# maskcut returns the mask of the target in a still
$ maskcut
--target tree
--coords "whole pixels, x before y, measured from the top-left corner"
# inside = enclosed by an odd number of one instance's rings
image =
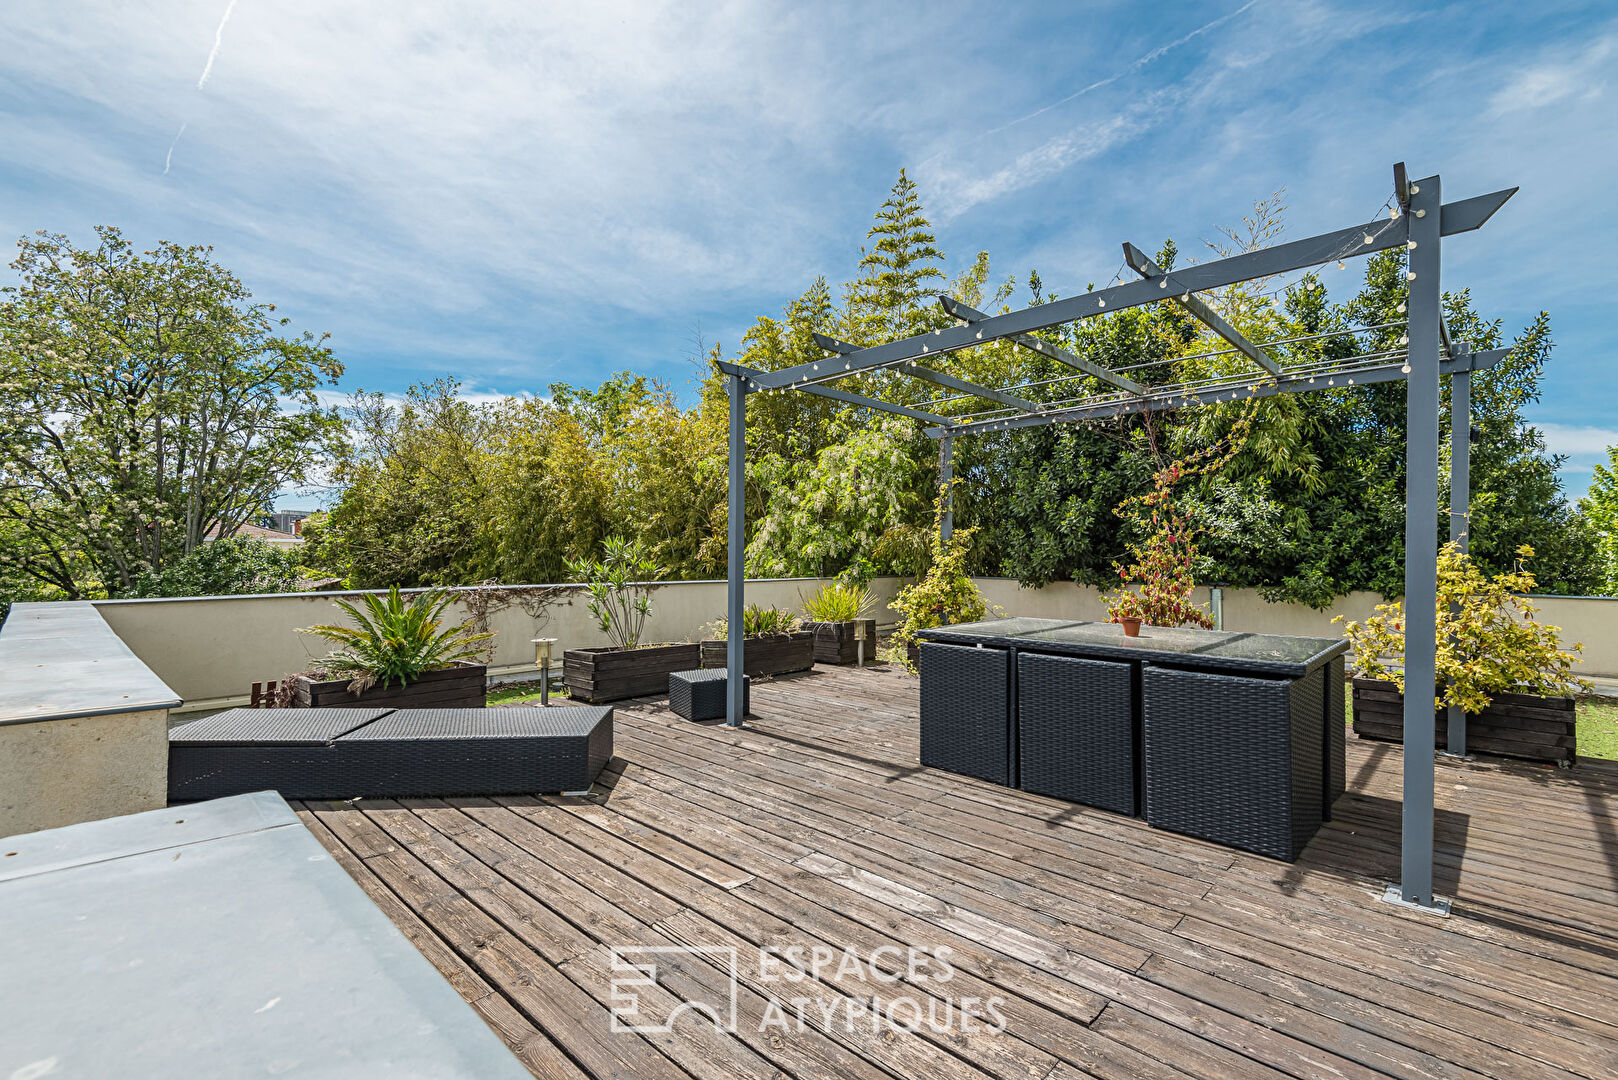
[[[64,236],[41,233],[20,241],[14,268],[22,282],[0,291],[0,516],[10,524],[0,563],[69,597],[127,592],[144,572],[157,574],[213,536],[230,537],[285,487],[308,483],[341,436],[342,420],[318,404],[315,389],[338,378],[343,369],[320,338],[281,335],[289,320],[274,318],[272,306],[256,302],[235,275],[211,260],[211,249],[167,243],[140,253],[115,228],[101,227],[95,248],[76,248]]]
[[[1601,592],[1605,595],[1618,595],[1618,446],[1608,448],[1608,462],[1594,466],[1594,477],[1587,495],[1579,504],[1581,512],[1588,518],[1595,536],[1603,578]]]
[[[278,593],[294,591],[300,575],[299,551],[281,547],[256,537],[236,537],[206,543],[171,563],[160,571],[148,571],[140,575],[131,591],[132,595],[144,597],[190,597]]]
[[[876,213],[876,220],[866,236],[877,241],[871,250],[862,252],[860,263],[861,276],[850,286],[850,324],[861,333],[855,340],[863,344],[911,334],[928,327],[919,301],[932,295],[932,283],[945,281],[939,265],[945,260],[923,211],[916,187],[902,168],[889,197]]]

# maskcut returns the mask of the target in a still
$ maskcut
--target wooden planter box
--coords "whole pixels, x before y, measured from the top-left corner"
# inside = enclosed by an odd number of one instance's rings
[[[1468,716],[1466,730],[1467,750],[1572,765],[1576,751],[1576,710],[1572,697],[1550,698],[1528,695],[1506,694],[1497,696],[1483,712]],[[1363,738],[1403,741],[1403,697],[1392,682],[1353,678],[1353,727],[1356,734]],[[1447,710],[1441,708],[1436,714],[1436,749],[1447,747]]]
[[[668,694],[668,677],[671,673],[697,669],[700,665],[700,652],[696,642],[647,646],[629,650],[610,647],[565,650],[563,658],[563,680],[574,699],[596,704],[633,697],[662,696]]]
[[[876,624],[874,619],[837,622],[805,622],[805,627],[815,635],[814,663],[839,665],[855,663],[859,656],[859,638],[857,632],[863,623],[864,629],[864,659],[868,662],[875,660],[876,638]]]
[[[795,633],[745,639],[743,645],[743,673],[754,677],[807,670],[815,663],[815,633],[804,629]],[[700,643],[702,668],[724,668],[727,663],[727,642],[723,640],[708,640]]]
[[[388,707],[400,709],[413,708],[481,708],[486,706],[486,669],[484,665],[457,664],[451,667],[426,672],[406,684],[375,685],[357,695],[348,692],[349,679],[317,681],[304,676],[295,677],[292,707]]]

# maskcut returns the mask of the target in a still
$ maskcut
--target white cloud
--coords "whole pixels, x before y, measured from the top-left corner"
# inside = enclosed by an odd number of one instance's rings
[[[1548,449],[1553,453],[1565,455],[1569,458],[1569,467],[1580,466],[1587,469],[1596,463],[1606,463],[1609,448],[1618,446],[1618,429],[1610,429],[1594,426],[1584,426],[1555,423],[1535,423],[1545,436]]]
[[[1552,50],[1535,63],[1517,70],[1491,100],[1491,110],[1497,116],[1521,110],[1539,109],[1573,98],[1588,100],[1600,97],[1605,88],[1604,71],[1615,52],[1615,38],[1609,35],[1599,38],[1580,52],[1570,56],[1565,47]]]

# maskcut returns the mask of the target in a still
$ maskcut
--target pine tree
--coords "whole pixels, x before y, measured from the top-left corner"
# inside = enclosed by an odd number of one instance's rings
[[[902,168],[888,198],[877,212],[866,239],[875,239],[875,246],[862,254],[859,279],[852,286],[850,300],[850,326],[871,344],[931,328],[937,321],[930,298],[945,276],[939,266],[945,258],[924,215],[916,187]]]

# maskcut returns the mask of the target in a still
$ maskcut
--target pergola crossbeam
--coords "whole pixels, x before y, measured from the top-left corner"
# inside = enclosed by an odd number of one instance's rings
[[[1064,407],[1054,407],[1036,417],[1004,417],[926,429],[926,434],[934,438],[984,433],[1152,412],[1245,399],[1404,380],[1407,376],[1402,358],[1388,363],[1358,368],[1345,364],[1334,368],[1308,370],[1245,385],[1231,383],[1205,388],[1174,386],[1155,388],[1144,398],[1116,397]],[[1500,349],[1463,354],[1440,361],[1443,375],[1487,369],[1504,357],[1510,350]]]
[[[1189,292],[1181,291],[1180,298],[1184,308],[1216,334],[1272,375],[1279,375],[1282,369],[1273,359],[1198,297]],[[1165,273],[1149,256],[1129,242],[1123,242],[1125,262],[1145,279],[1157,281],[1161,289],[1175,294],[1174,275]]]
[[[933,384],[998,403],[1030,413],[1038,412],[1041,408],[1036,403],[1004,391],[981,385],[913,362],[892,365],[890,369]],[[829,352],[841,355],[848,355],[859,351],[859,347],[819,333],[814,333],[814,341]]]
[[[1146,391],[1142,385],[1044,340],[1028,334],[1012,334],[1007,338],[1016,344],[1132,394],[1141,394]],[[941,294],[938,300],[947,313],[969,325],[981,322],[990,316],[958,300]]]
[[[853,372],[913,359],[920,359],[1089,317],[1109,311],[1156,302],[1174,294],[1146,279],[1080,294],[988,318],[965,326],[937,330],[844,355],[846,370]],[[1185,293],[1195,293],[1325,264],[1351,256],[1367,255],[1404,245],[1409,240],[1409,215],[1401,215],[1184,268],[1173,273],[1174,284]],[[1461,201],[1442,208],[1441,230],[1444,235],[1479,228],[1517,189],[1513,188]],[[819,375],[819,364],[801,364],[761,376],[759,389],[779,389]]]
[[[817,384],[805,384],[794,388],[799,391],[858,406],[905,416],[931,423],[948,425],[955,423],[951,419],[937,414]],[[714,361],[724,374],[736,376],[741,379],[745,393],[755,393],[762,389],[757,383],[757,379],[766,373],[760,370],[724,361]]]

